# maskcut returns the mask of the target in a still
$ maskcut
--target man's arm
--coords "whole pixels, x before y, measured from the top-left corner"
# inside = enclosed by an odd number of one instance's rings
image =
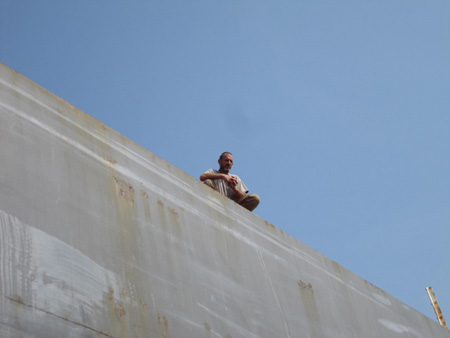
[[[227,181],[228,175],[220,173],[211,173],[205,172],[200,176],[200,180],[203,181],[207,180],[205,179],[210,179],[214,180],[219,179],[223,179]]]
[[[236,177],[231,175],[229,175],[222,173],[213,173],[205,172],[200,176],[200,180],[203,181],[210,179],[214,180],[221,179],[225,180],[230,187],[239,199],[245,196],[246,194],[239,190],[238,187],[238,182]]]

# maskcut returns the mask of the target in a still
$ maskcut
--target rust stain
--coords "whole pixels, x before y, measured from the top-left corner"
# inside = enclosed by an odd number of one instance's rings
[[[159,338],[169,338],[168,327],[168,323],[167,319],[163,316],[159,314],[157,316],[159,328]]]
[[[157,201],[159,212],[159,213],[162,217],[163,222],[164,222],[165,216],[164,217],[165,213],[165,206],[163,202],[159,199]]]
[[[164,217],[164,215],[168,215],[174,223],[180,224],[180,217],[179,213],[175,208],[167,206],[167,208],[164,203],[164,202],[159,199],[158,198],[157,202],[160,214]],[[166,213],[166,208],[168,212],[168,214],[166,214]]]
[[[114,301],[114,290],[110,287],[108,290],[108,300],[112,302]]]
[[[384,294],[385,292],[381,289],[370,282],[366,280],[363,280],[365,284],[371,288],[372,288],[379,291],[380,292]]]
[[[150,201],[150,198],[147,192],[143,190],[141,190],[141,193],[143,197],[142,199],[143,201],[143,205],[145,217],[145,222],[151,222],[152,216]]]
[[[114,177],[115,185],[116,183],[116,188],[118,195],[128,201],[133,202],[134,202],[134,190],[133,186],[129,183],[125,182],[122,178]]]
[[[109,328],[114,332],[121,333],[112,336],[123,337],[125,338],[128,337],[128,331],[126,318],[127,316],[127,312],[123,303],[116,301],[115,296],[115,292],[113,288],[109,286],[107,296],[108,301],[108,305],[110,312],[112,322],[112,326]]]
[[[136,332],[135,337],[147,337],[149,336],[148,332],[150,331],[148,327],[149,323],[148,318],[148,308],[147,304],[144,300],[140,299],[141,300],[138,300],[139,307],[139,311],[137,315],[135,311],[132,312],[134,313],[129,315],[129,318],[138,323],[140,324],[136,325],[133,325],[140,331]]]
[[[108,162],[114,165],[118,164],[117,163],[117,162],[113,157],[107,156],[106,159]]]
[[[341,265],[334,261],[332,261],[332,264],[334,272],[339,276],[342,276],[343,274],[343,269]]]
[[[125,317],[126,316],[126,312],[124,306],[121,304],[116,304],[114,307],[114,311],[121,319]]]
[[[170,207],[168,207],[168,209],[170,213],[176,220],[177,221],[179,221],[179,216],[178,212],[174,209]]]
[[[298,284],[300,289],[300,293],[306,316],[308,324],[310,328],[311,334],[311,338],[318,338],[324,336],[320,322],[321,320],[320,313],[316,302],[316,298],[314,292],[313,287],[311,283],[306,283],[301,280],[298,280]]]
[[[99,126],[101,130],[105,131],[109,131],[109,128],[104,124],[98,121],[97,120],[97,125]]]
[[[272,224],[265,220],[264,222],[266,226],[272,229],[272,230],[276,230],[277,228]]]
[[[16,294],[9,299],[11,300],[22,305],[24,305],[24,303],[22,297]]]
[[[309,290],[310,292],[314,292],[313,291],[311,283],[306,284],[306,283],[300,280],[299,279],[298,284],[300,288],[301,292],[303,292],[303,290]]]
[[[446,322],[439,304],[435,293],[432,287],[430,286],[425,288],[428,294],[438,320],[441,326],[446,327],[447,327],[447,323]]]
[[[206,321],[204,324],[204,327],[206,331],[206,338],[211,338],[212,336],[211,327]]]
[[[211,328],[209,324],[205,322],[204,325],[205,329],[209,332],[211,331]]]
[[[127,291],[124,287],[121,292],[121,296],[123,297],[127,297],[128,295]]]
[[[129,138],[122,134],[119,134],[120,140],[121,138],[122,143],[127,144],[131,141],[132,142]]]
[[[282,234],[284,234],[284,231],[283,230],[276,227],[276,226],[265,220],[264,221],[264,222],[267,228],[268,228],[273,231],[278,231]]]

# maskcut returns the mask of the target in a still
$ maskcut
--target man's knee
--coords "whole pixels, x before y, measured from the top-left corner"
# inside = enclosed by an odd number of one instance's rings
[[[249,195],[250,198],[251,196],[251,200],[254,206],[254,208],[252,210],[256,208],[259,204],[260,203],[260,199],[259,195],[253,194]]]
[[[250,194],[245,197],[238,202],[240,205],[244,207],[250,211],[252,211],[258,206],[260,202],[260,198],[258,195],[254,194]]]

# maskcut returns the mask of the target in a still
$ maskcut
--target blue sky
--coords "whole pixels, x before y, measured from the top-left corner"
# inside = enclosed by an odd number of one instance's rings
[[[196,178],[209,167],[217,168],[217,155],[226,150],[235,153],[234,171],[262,201],[255,213],[298,239],[431,318],[436,319],[424,287],[433,285],[445,317],[450,318],[450,1],[343,1],[194,0],[188,1],[118,0],[61,1],[1,0],[0,5],[0,61],[36,82]]]

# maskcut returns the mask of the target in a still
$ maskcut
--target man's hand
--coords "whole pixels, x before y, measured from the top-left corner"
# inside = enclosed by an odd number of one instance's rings
[[[228,176],[226,180],[231,189],[233,190],[237,199],[239,199],[245,196],[246,194],[242,192],[238,189],[238,181],[236,177],[232,176]]]
[[[225,177],[224,178],[227,183],[231,188],[235,188],[236,187],[238,182],[237,183],[237,178],[233,176],[229,175],[225,175]]]

